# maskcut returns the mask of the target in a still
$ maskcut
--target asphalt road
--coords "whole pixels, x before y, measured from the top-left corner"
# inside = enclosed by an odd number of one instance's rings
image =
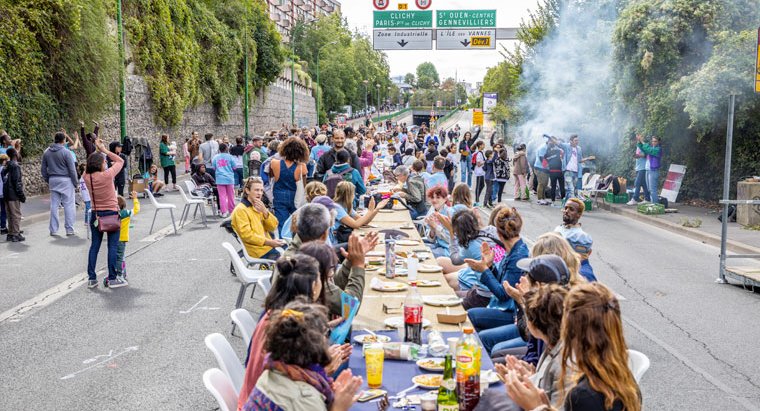
[[[115,290],[90,289],[80,286],[86,267],[87,240],[71,238],[55,239],[47,236],[47,222],[25,226],[28,240],[24,245],[0,243],[0,271],[4,281],[0,294],[0,334],[3,376],[0,386],[0,410],[33,409],[72,410],[213,410],[217,405],[202,385],[201,373],[217,364],[202,340],[209,333],[222,332],[243,359],[245,350],[240,337],[231,337],[229,317],[240,285],[228,272],[229,261],[220,243],[234,240],[213,222],[207,229],[195,224],[170,235],[168,214],[158,216],[159,234],[147,236],[153,209],[145,203],[141,214],[135,217],[128,259],[129,287]],[[591,261],[599,279],[624,298],[622,305],[628,345],[648,355],[652,364],[641,385],[645,410],[760,410],[760,359],[757,355],[760,330],[756,325],[760,296],[735,286],[715,284],[718,249],[602,210],[583,215],[582,225],[596,240]],[[561,223],[560,209],[512,201],[525,219],[524,236],[531,240]],[[254,299],[245,298],[245,307],[258,314],[261,295]],[[169,194],[165,200],[179,202],[178,195]],[[28,307],[15,312],[25,301]]]

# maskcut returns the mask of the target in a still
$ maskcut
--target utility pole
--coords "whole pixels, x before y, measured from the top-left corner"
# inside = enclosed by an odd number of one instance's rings
[[[122,144],[124,143],[127,135],[126,111],[125,69],[124,66],[125,59],[124,52],[124,43],[122,17],[122,0],[117,0],[117,19],[119,66],[120,92],[120,140]]]
[[[380,102],[380,87],[381,87],[379,83],[376,84],[377,92],[377,115],[377,119],[379,122],[380,112],[380,107],[381,109]]]
[[[295,123],[295,68],[294,53],[291,57],[291,128]]]

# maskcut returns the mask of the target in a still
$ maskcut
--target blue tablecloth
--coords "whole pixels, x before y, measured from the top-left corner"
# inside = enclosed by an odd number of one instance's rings
[[[430,373],[419,368],[414,361],[385,360],[384,364],[382,389],[387,391],[389,397],[413,385],[412,378],[416,375]],[[362,390],[368,389],[366,382],[366,367],[362,352],[362,347],[354,342],[354,348],[348,364],[354,375],[364,377],[364,383]],[[375,333],[389,336],[393,342],[403,341],[397,330],[382,330]],[[351,410],[378,410],[375,402],[363,403],[356,403]],[[489,370],[495,368],[488,355],[482,355],[481,360],[481,370]],[[442,332],[444,340],[451,337],[462,337],[462,332]],[[431,390],[417,388],[406,394],[422,394]],[[352,343],[355,335],[367,334],[365,331],[354,331],[352,335]],[[428,331],[423,331],[423,342],[427,341]],[[490,386],[501,385],[500,382]],[[419,410],[419,405],[414,409]]]

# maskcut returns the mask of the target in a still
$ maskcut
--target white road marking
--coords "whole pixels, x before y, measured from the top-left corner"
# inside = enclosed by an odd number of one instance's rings
[[[87,282],[87,273],[83,272],[78,274],[59,284],[27,300],[13,308],[0,314],[0,323],[7,320],[11,322],[17,322],[21,320],[27,312],[47,306],[70,293]],[[98,273],[104,273],[103,269]]]
[[[49,305],[72,292],[87,282],[87,271],[76,275],[27,300],[16,306],[4,312],[0,313],[0,324],[6,321],[11,322],[17,322],[24,318],[26,313],[32,310],[42,308]],[[171,224],[143,239],[139,242],[155,242],[165,237],[174,230]],[[149,245],[146,245],[135,250],[127,255],[128,258]],[[17,258],[19,253],[13,253],[2,258]],[[102,276],[105,272],[105,267],[96,273]]]
[[[207,311],[218,310],[221,308],[217,307],[207,307],[209,306],[198,307],[202,302],[208,298],[208,296],[203,296],[201,299],[188,310],[184,311],[179,311],[180,314],[187,314],[194,311],[199,310],[205,310]]]
[[[64,376],[59,379],[64,380],[73,378],[78,375],[99,367],[116,358],[122,355],[139,349],[139,346],[130,346],[132,347],[127,347],[122,351],[114,355],[110,355],[114,352],[111,350],[107,358],[94,364],[90,366],[70,374]],[[103,356],[96,356],[96,357],[83,361],[85,364],[89,361]]]

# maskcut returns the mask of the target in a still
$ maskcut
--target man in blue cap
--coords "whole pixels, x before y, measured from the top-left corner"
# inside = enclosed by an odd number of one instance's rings
[[[592,252],[593,240],[590,235],[581,230],[570,233],[566,238],[575,252],[579,254],[581,258],[580,273],[584,278],[590,282],[594,282],[597,281],[592,266],[590,265],[589,258]]]

